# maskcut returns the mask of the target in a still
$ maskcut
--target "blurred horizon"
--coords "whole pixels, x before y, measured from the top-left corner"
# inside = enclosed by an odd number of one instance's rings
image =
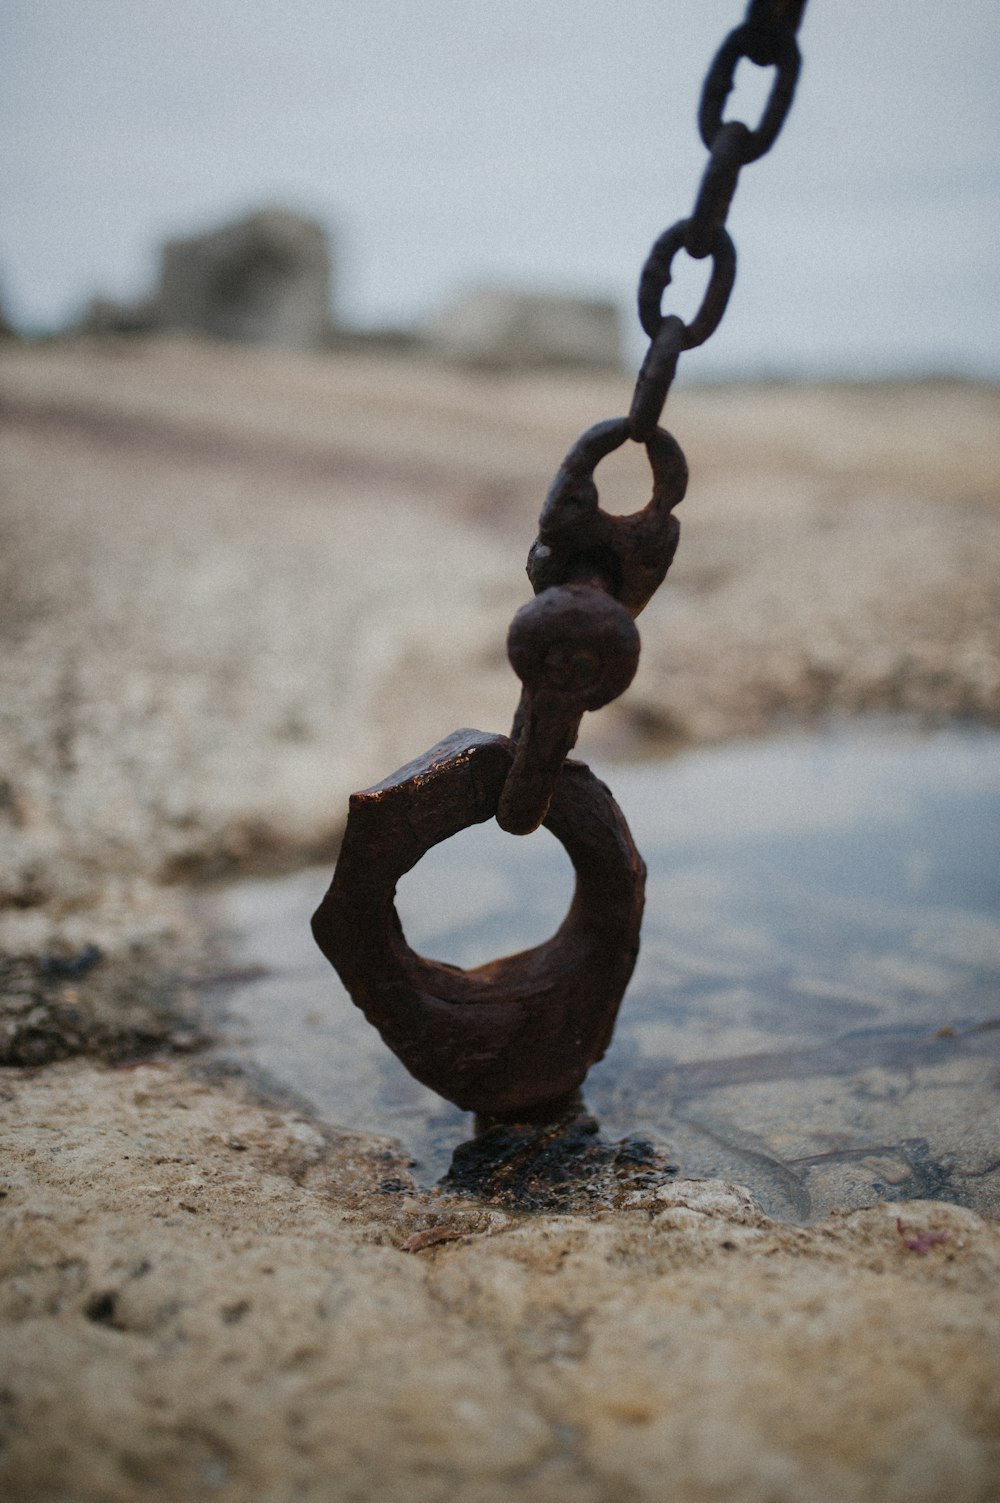
[[[522,0],[470,14],[459,0],[426,0],[418,13],[401,0],[361,5],[352,0],[175,0],[169,8],[144,0],[6,0],[1,12],[0,115],[7,144],[0,176],[7,212],[0,230],[0,304],[15,327],[38,334],[67,326],[94,295],[136,301],[153,289],[160,244],[270,203],[316,216],[332,234],[336,317],[356,329],[417,326],[461,287],[484,282],[614,298],[621,308],[629,358],[642,352],[633,296],[643,258],[657,233],[690,211],[705,159],[695,119],[703,73],[726,32],[743,18],[743,0],[631,0],[626,12],[612,0],[556,0],[543,9]],[[993,0],[914,0],[873,7],[864,0],[810,0],[800,36],[805,63],[795,104],[773,152],[744,171],[729,220],[741,262],[725,324],[684,366],[687,377],[950,375],[1000,381],[1000,325],[995,272],[1000,174],[994,122],[1000,17]],[[729,117],[754,119],[771,73],[743,64]],[[706,271],[681,259],[664,309],[691,314]]]

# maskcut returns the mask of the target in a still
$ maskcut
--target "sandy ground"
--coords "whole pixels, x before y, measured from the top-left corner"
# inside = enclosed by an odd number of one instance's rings
[[[4,421],[2,681],[4,900],[23,914],[51,899],[72,905],[89,887],[260,863],[331,847],[343,820],[344,799],[462,724],[506,730],[518,692],[503,649],[510,615],[531,594],[522,570],[539,508],[556,465],[582,427],[627,405],[627,383],[613,378],[486,378],[399,360],[250,354],[178,342],[7,348],[0,361]],[[998,575],[1000,394],[990,389],[930,385],[909,387],[680,390],[668,413],[692,469],[677,564],[643,617],[640,676],[621,702],[588,720],[587,741],[634,750],[646,742],[715,740],[829,712],[893,711],[934,718],[1000,719],[1000,579]],[[643,452],[632,446],[597,472],[608,509],[633,510],[649,497]]]
[[[10,1496],[29,1503],[144,1498],[574,1500],[990,1500],[1000,1487],[999,1229],[967,1212],[932,1203],[854,1213],[805,1228],[775,1227],[735,1188],[619,1175],[606,1204],[532,1215],[414,1190],[391,1144],[338,1132],[252,1100],[242,1082],[199,1076],[197,984],[226,964],[192,922],[186,882],[331,853],[350,789],[371,783],[460,724],[506,729],[518,689],[502,652],[508,618],[528,594],[522,564],[549,478],[580,429],[627,407],[627,382],[608,377],[486,378],[398,359],[255,354],[166,341],[1,350],[0,667],[4,1163],[0,1455]],[[915,386],[679,390],[668,419],[692,466],[677,564],[642,620],[643,666],[625,701],[595,719],[586,745],[625,753],[750,733],[813,717],[879,711],[930,719],[1000,719],[998,392],[930,382]],[[647,499],[639,451],[601,468],[602,498],[627,511]]]

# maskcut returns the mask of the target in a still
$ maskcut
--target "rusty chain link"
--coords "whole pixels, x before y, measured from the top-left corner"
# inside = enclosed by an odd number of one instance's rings
[[[550,487],[526,567],[536,596],[513,617],[507,653],[523,687],[510,738],[466,729],[455,733],[380,784],[352,796],[344,840],[331,887],[313,918],[313,933],[357,1004],[411,1073],[457,1105],[496,1118],[553,1120],[605,1050],[638,950],[646,871],[614,798],[582,763],[568,761],[584,712],[604,706],[628,687],[638,665],[639,639],[634,621],[664,579],[676,551],[680,528],[672,512],[685,495],[687,468],[682,451],[659,422],[682,353],[707,341],[724,315],[735,277],[736,251],[725,225],[741,170],[773,146],[792,102],[801,64],[796,36],[807,0],[750,0],[744,21],[726,37],[709,66],[700,97],[698,128],[709,155],[691,213],[658,236],[640,273],[638,297],[639,320],[650,342],[637,377],[629,415],[593,424],[571,448]],[[408,947],[394,904],[396,882],[432,845],[492,816],[510,833],[526,834],[544,822],[572,857],[577,879],[573,904],[556,934],[545,945],[468,970],[421,958]],[[594,474],[601,461],[630,440],[644,444],[654,480],[651,502],[629,517],[602,512]],[[706,292],[690,324],[661,306],[679,252],[712,263]],[[769,97],[755,126],[723,118],[740,60],[775,69]]]

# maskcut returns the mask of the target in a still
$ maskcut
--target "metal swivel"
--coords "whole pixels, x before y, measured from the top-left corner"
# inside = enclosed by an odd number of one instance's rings
[[[524,687],[511,734],[516,746],[514,761],[499,801],[496,821],[509,833],[528,834],[544,821],[561,765],[575,743],[584,711],[599,709],[622,693],[632,681],[638,664],[640,645],[638,630],[625,607],[594,585],[572,584],[545,590],[515,614],[508,635],[508,656]]]

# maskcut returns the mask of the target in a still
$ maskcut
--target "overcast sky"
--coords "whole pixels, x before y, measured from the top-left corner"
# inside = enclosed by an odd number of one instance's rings
[[[743,13],[741,0],[510,0],[496,6],[450,0],[0,0],[0,194],[0,290],[11,316],[25,325],[58,324],[95,292],[137,297],[152,285],[159,241],[266,201],[291,205],[319,215],[338,234],[338,309],[359,323],[418,320],[458,285],[486,277],[613,294],[630,310],[641,260],[655,234],[690,208],[704,158],[694,119],[701,79],[716,45]],[[773,153],[744,172],[730,221],[742,259],[726,328],[701,355],[705,367],[869,368],[934,366],[1000,376],[996,251],[998,237],[997,66],[1000,59],[1000,4],[987,0],[810,0],[801,34],[805,65],[796,105]],[[690,311],[702,273],[680,263],[679,312]]]

